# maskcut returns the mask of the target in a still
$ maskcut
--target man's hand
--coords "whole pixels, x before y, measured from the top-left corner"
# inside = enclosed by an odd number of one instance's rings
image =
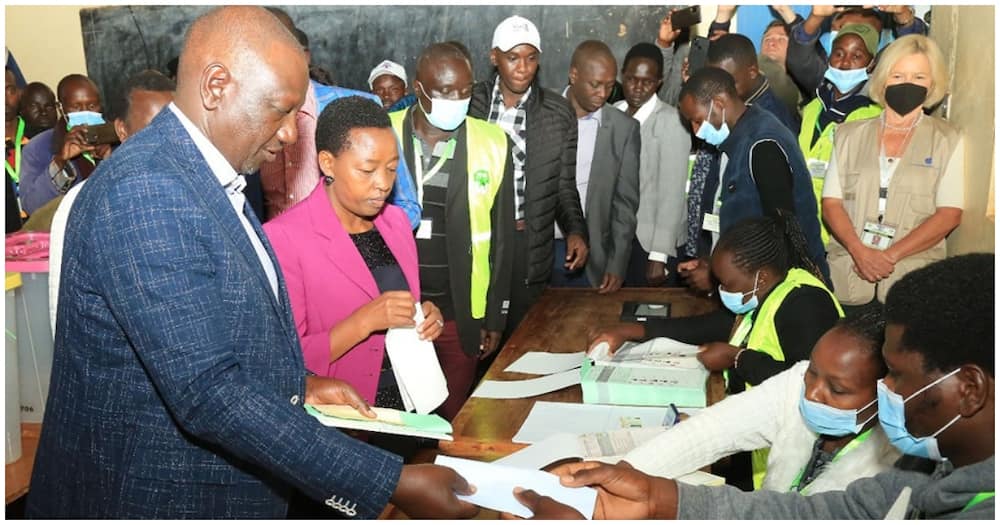
[[[645,329],[643,325],[639,323],[616,323],[611,325],[596,327],[588,329],[587,335],[588,339],[588,352],[594,348],[599,343],[604,342],[608,344],[611,355],[620,348],[625,341],[641,339],[645,336]]]
[[[489,331],[485,329],[480,329],[480,352],[479,359],[484,360],[496,351],[499,345],[501,336],[501,332],[497,331]]]
[[[648,260],[646,268],[646,280],[648,285],[652,287],[657,287],[662,285],[667,279],[667,275],[666,264],[662,262],[653,260]]]
[[[903,27],[911,25],[915,19],[915,14],[913,8],[908,5],[878,5],[877,8],[883,12],[892,14],[893,19],[897,26]]]
[[[702,293],[712,294],[713,288],[708,259],[701,258],[683,262],[678,264],[678,272],[688,285],[695,290]]]
[[[589,250],[586,242],[581,235],[575,233],[567,236],[566,239],[567,253],[564,267],[569,270],[575,270],[583,267],[587,261]]]
[[[447,519],[470,518],[478,514],[478,507],[470,503],[457,499],[456,494],[469,495],[476,491],[466,480],[450,468],[431,464],[412,464],[404,465],[395,491],[391,499],[392,503],[411,519]]]
[[[738,6],[734,5],[718,5],[715,20],[716,23],[723,24],[731,21],[735,13]]]
[[[537,520],[583,520],[587,518],[575,509],[567,505],[560,503],[549,497],[540,495],[532,490],[516,487],[513,492],[515,499],[530,510],[532,511],[533,515],[530,519]],[[506,520],[521,519],[513,515],[505,512],[500,514],[500,518]]]
[[[571,487],[591,486],[597,488],[598,496],[593,519],[624,519],[631,520],[657,518],[672,519],[676,517],[677,496],[675,481],[649,476],[633,468],[624,461],[612,465],[591,461],[563,465],[552,470],[553,474],[560,476],[560,481],[564,486]]]
[[[661,21],[657,38],[655,43],[662,48],[667,48],[671,46],[681,32],[680,28],[675,30],[672,26],[672,22],[671,18],[676,9],[670,9],[666,16]]]
[[[894,270],[894,262],[882,251],[862,245],[860,245],[853,250],[849,252],[854,263],[854,271],[862,278],[871,283],[876,283],[888,277]]]
[[[740,349],[727,343],[719,342],[705,344],[700,346],[698,354],[696,356],[698,360],[707,370],[715,372],[725,370],[734,366],[736,355]]]
[[[604,294],[614,293],[620,289],[623,283],[623,277],[609,273],[605,273],[601,284],[598,289],[598,293],[603,295]]]
[[[421,305],[425,320],[417,329],[418,336],[421,340],[430,341],[434,341],[442,333],[444,324],[443,318],[440,310],[435,304],[429,301],[425,301]]]
[[[844,10],[844,7],[836,7],[833,5],[813,5],[810,13],[810,17],[814,17],[824,19]]]
[[[66,133],[62,146],[54,157],[53,160],[61,167],[65,166],[65,163],[81,155],[82,153],[95,151],[96,146],[87,143],[86,138],[86,130],[87,126],[77,126]]]
[[[367,403],[350,384],[340,380],[327,377],[315,376],[306,376],[305,403],[313,405],[323,405],[327,404],[340,405],[348,405],[354,408],[361,414],[370,418],[375,418],[376,414],[372,411]]]
[[[770,7],[777,13],[786,24],[792,24],[795,20],[796,14],[790,5],[771,5]]]

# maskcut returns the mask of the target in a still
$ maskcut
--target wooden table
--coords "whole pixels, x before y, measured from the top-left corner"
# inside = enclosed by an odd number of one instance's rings
[[[41,429],[41,423],[21,423],[22,457],[16,462],[6,465],[5,478],[5,504],[9,504],[26,494],[28,490]]]
[[[600,295],[590,289],[562,288],[548,288],[528,313],[489,369],[484,379],[503,380],[529,379],[536,376],[502,371],[528,351],[575,352],[586,350],[587,328],[618,322],[623,301],[671,302],[671,317],[681,317],[707,313],[718,308],[710,300],[693,295],[683,288],[624,288],[614,294]],[[491,462],[527,446],[511,442],[537,400],[582,403],[582,388],[578,385],[550,393],[525,399],[505,399],[469,398],[452,423],[454,441],[439,441],[439,449],[445,454]],[[710,404],[725,397],[721,374],[712,374],[709,381],[708,400]]]

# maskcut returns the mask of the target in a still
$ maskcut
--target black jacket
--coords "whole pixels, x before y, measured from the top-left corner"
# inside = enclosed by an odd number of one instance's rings
[[[528,249],[527,262],[527,284],[548,282],[553,264],[554,250],[554,221],[558,220],[559,226],[567,236],[574,233],[588,239],[580,198],[576,186],[575,166],[577,138],[577,119],[568,101],[554,92],[541,87],[536,78],[525,106],[527,118],[527,157],[525,165],[525,198],[524,211]],[[493,88],[496,78],[495,74],[491,79],[475,85],[469,110],[469,116],[488,120]]]

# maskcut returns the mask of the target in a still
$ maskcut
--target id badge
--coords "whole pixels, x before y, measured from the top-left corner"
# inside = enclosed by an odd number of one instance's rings
[[[807,167],[810,173],[813,178],[824,179],[827,172],[828,166],[828,162],[812,159],[807,160]]]
[[[896,232],[896,228],[888,225],[872,221],[866,221],[864,227],[861,237],[861,240],[864,245],[880,250],[885,250],[891,245]]]
[[[432,239],[432,219],[421,219],[419,228],[418,228],[416,236],[417,239]]]
[[[720,218],[718,214],[705,213],[703,220],[702,229],[714,233],[720,233]]]

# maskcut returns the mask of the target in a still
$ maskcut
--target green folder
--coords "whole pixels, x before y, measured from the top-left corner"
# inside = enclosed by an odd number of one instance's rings
[[[452,427],[448,421],[435,414],[424,415],[385,408],[371,407],[377,413],[377,418],[373,419],[363,416],[350,406],[330,405],[315,406],[307,404],[304,406],[307,412],[326,426],[364,430],[375,432],[423,437],[438,439],[451,440]]]

